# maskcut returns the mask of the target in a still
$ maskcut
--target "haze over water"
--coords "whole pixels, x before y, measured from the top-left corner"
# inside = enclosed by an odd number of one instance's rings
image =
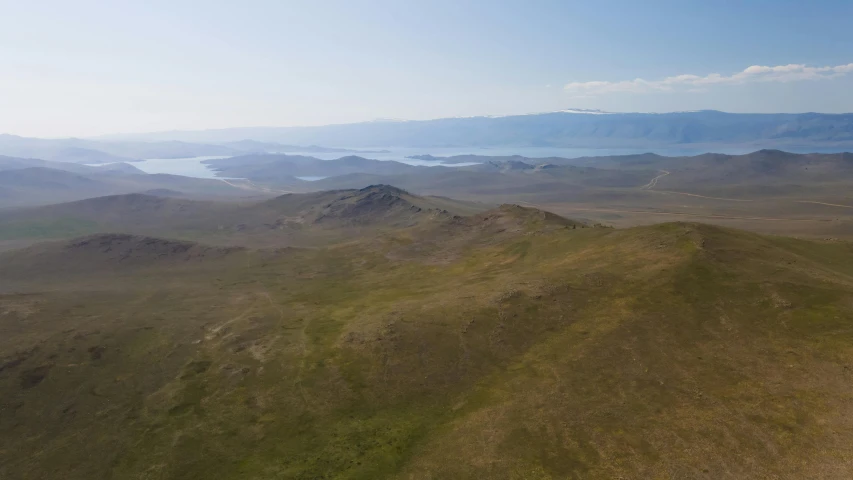
[[[382,150],[384,153],[336,152],[288,152],[281,155],[303,155],[325,160],[333,160],[348,156],[358,156],[375,160],[394,161],[417,166],[439,166],[460,167],[476,164],[477,162],[446,164],[442,162],[407,158],[414,155],[432,155],[438,157],[449,157],[459,155],[505,156],[517,155],[530,158],[542,158],[553,157],[572,158],[594,156],[630,155],[650,152],[665,156],[691,156],[708,152],[697,148],[632,148],[608,149],[541,147],[458,148],[452,147],[422,148],[376,147],[370,150]],[[229,158],[228,156],[202,156],[198,157],[159,159],[146,159],[132,164],[148,174],[169,174],[200,178],[218,178],[215,171],[202,162],[206,160]],[[757,146],[739,146],[713,149],[715,153],[732,154],[736,155],[749,153],[762,148]],[[817,148],[813,147],[786,147],[785,150],[797,153],[831,153],[843,151],[845,149],[825,148]]]

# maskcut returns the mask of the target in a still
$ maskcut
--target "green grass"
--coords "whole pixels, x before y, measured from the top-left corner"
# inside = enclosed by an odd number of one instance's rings
[[[272,252],[240,252],[199,261],[163,260],[121,269],[95,260],[82,265],[67,260],[68,251],[44,249],[28,263],[8,262],[2,291],[31,292],[0,295],[0,366],[0,453],[0,474],[7,478],[131,479],[620,478],[843,478],[853,442],[847,428],[848,382],[840,381],[853,357],[853,280],[846,246],[784,240],[694,224],[669,224],[634,229],[558,228],[538,217],[518,230],[473,226],[451,231],[415,229],[326,248]],[[22,374],[41,368],[47,374],[37,386],[21,387]],[[66,262],[68,267],[50,272],[39,265]]]
[[[57,218],[55,219],[33,220],[29,221],[25,220],[12,222],[5,222],[0,230],[0,240],[43,239],[66,238],[94,233],[99,231],[99,224],[93,221],[71,218]]]

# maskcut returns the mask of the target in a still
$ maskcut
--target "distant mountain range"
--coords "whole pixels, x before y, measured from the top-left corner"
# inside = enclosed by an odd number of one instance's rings
[[[163,174],[147,174],[128,163],[116,163],[99,166],[91,166],[68,162],[56,162],[34,159],[0,156],[0,210],[5,208],[38,205],[79,200],[99,196],[132,193],[146,193],[163,196],[186,196],[190,198],[239,198],[256,196],[260,193],[240,188],[234,184],[212,179],[205,179]],[[4,235],[0,233],[0,241]]]
[[[210,143],[194,143],[174,140],[162,141],[138,140],[91,140],[75,138],[51,139],[31,138],[5,134],[0,134],[0,156],[31,158],[57,162],[70,162],[86,164],[99,164],[136,161],[146,159],[185,158],[207,156],[235,156],[254,153],[293,153],[386,153],[382,151],[360,151],[341,148],[329,148],[316,145],[302,146],[259,141],[247,139],[232,142]]]
[[[739,114],[710,111],[663,113],[612,113],[583,110],[566,110],[558,112],[498,117],[449,118],[423,121],[382,121],[309,127],[253,127],[195,131],[178,131],[113,135],[92,139],[42,139],[0,134],[0,155],[56,161],[90,164],[114,163],[156,158],[181,158],[205,156],[229,157],[260,153],[390,153],[377,147],[445,148],[537,147],[582,148],[665,149],[674,147],[708,151],[723,147],[738,147],[745,149],[767,148],[827,152],[853,149],[853,114]]]
[[[579,110],[566,110],[558,112],[497,117],[448,118],[422,121],[382,121],[310,127],[251,127],[193,131],[178,131],[108,136],[105,140],[142,141],[176,141],[210,143],[224,143],[250,139],[261,142],[275,142],[304,145],[319,144],[332,147],[343,146],[360,148],[382,146],[411,147],[475,147],[520,146],[604,148],[639,148],[675,145],[711,146],[716,145],[749,145],[778,148],[795,145],[831,148],[853,146],[853,114],[804,113],[800,114],[740,114],[706,110],[700,111],[665,113],[613,113]]]

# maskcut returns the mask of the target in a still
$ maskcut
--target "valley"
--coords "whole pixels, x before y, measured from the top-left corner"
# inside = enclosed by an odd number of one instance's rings
[[[0,420],[0,476],[7,478],[129,479],[388,478],[846,478],[851,470],[848,373],[853,315],[853,197],[853,158],[849,153],[807,154],[763,150],[741,155],[706,154],[682,158],[648,154],[568,158],[466,155],[415,159],[431,166],[347,155],[329,161],[306,155],[260,153],[202,160],[219,178],[146,173],[127,162],[99,166],[12,157],[0,157]]]

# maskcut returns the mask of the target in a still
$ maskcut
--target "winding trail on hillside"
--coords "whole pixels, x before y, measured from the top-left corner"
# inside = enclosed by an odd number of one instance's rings
[[[662,173],[652,179],[646,184],[639,188],[649,190],[655,187],[656,186],[659,179],[670,174],[670,172],[668,171],[662,170],[658,170]]]
[[[233,187],[245,190],[254,190],[259,191],[265,193],[280,194],[293,193],[292,191],[278,190],[260,186],[256,184],[250,180],[244,179],[247,185],[242,185],[236,184],[231,182],[226,179],[220,178],[216,178],[219,180]]]
[[[236,188],[245,189],[245,187],[240,185],[237,185],[228,181],[228,180],[219,178],[221,179],[217,179],[231,186]]]
[[[663,190],[652,190],[657,186],[658,180],[672,173],[664,170],[660,170],[661,174],[653,178],[646,184],[639,188],[643,190],[653,191],[658,193],[683,195],[702,198],[728,201],[745,202],[752,202],[753,200],[706,196],[697,194],[682,192]]]
[[[814,201],[795,201],[798,203],[803,203],[816,204],[829,206],[853,209],[853,206],[838,204]]]
[[[674,194],[690,196],[694,197],[710,199],[727,201],[742,202],[752,202],[755,200],[747,199],[739,199],[720,197],[715,197],[689,193],[683,192],[671,191],[649,190],[657,193],[670,194]]]
[[[264,295],[268,301],[271,307],[272,307],[278,311],[279,315],[279,321],[282,322],[285,320],[285,315],[284,310],[280,306],[273,302],[273,301],[270,295],[267,291],[265,291],[261,293]]]
[[[582,211],[617,213],[679,217],[688,217],[700,219],[737,220],[783,222],[831,222],[833,218],[787,218],[756,216],[748,216],[728,215],[709,213],[694,213],[671,211],[649,211],[628,209],[589,207],[578,207],[570,205],[556,205],[551,208],[536,204],[522,201],[519,204],[544,210],[569,212]],[[757,202],[753,199],[739,199],[708,196],[683,192],[660,190],[653,190],[660,178],[670,174],[670,172],[661,170],[661,174],[652,179],[640,189],[663,194],[674,194],[716,200],[739,202]],[[794,203],[800,203],[822,205],[833,207],[853,209],[853,206],[824,202],[804,200],[787,200]]]
[[[683,216],[705,218],[741,220],[754,220],[777,221],[808,222],[827,222],[832,219],[820,218],[810,218],[806,219],[763,217],[739,216],[733,216],[713,214],[696,214],[681,212],[655,212],[635,210],[605,209],[599,208],[568,207],[567,210],[588,211],[597,211],[623,213],[630,213],[656,215]]]
[[[303,325],[300,330],[300,334],[298,342],[301,356],[293,385],[297,387],[306,406],[310,404],[302,382],[304,372],[306,368],[307,358],[309,352],[308,347],[308,337],[307,330],[311,322],[310,317],[307,321],[303,319]],[[274,301],[266,289],[261,293],[268,301],[271,307],[275,308],[280,313],[279,321],[283,324],[285,320],[285,313],[283,308]]]
[[[659,212],[636,210],[583,207],[565,206],[561,210],[572,211],[594,211],[620,213],[627,213],[670,216],[680,216],[704,218],[724,219],[731,220],[754,220],[777,221],[814,222],[828,222],[832,219],[822,218],[795,219],[789,218],[735,216],[712,214],[697,214],[682,212]],[[528,202],[518,202],[521,204],[532,207],[553,212],[556,209],[549,209],[546,207]]]
[[[708,199],[738,202],[753,202],[756,200],[750,199],[741,199],[707,196],[698,194],[683,192],[664,190],[652,190],[657,185],[657,181],[664,176],[666,176],[671,172],[661,171],[666,173],[653,178],[649,183],[639,188],[646,190],[664,194],[675,194]],[[792,200],[797,203],[805,203],[853,209],[853,206],[816,201],[796,200]]]

